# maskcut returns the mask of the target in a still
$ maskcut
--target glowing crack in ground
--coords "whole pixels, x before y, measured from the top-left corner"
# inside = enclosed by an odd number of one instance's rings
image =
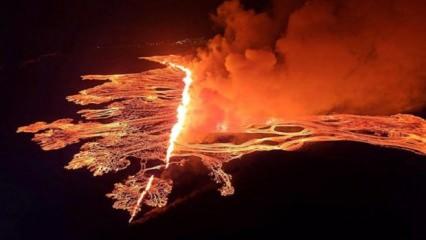
[[[175,148],[175,145],[178,137],[182,131],[184,126],[188,110],[188,106],[190,102],[190,94],[189,92],[192,81],[192,73],[189,69],[177,64],[169,63],[171,67],[176,67],[185,73],[185,76],[183,80],[184,86],[182,93],[182,98],[181,103],[178,107],[177,112],[177,120],[172,128],[168,147],[166,154],[166,169],[169,165],[171,156]]]

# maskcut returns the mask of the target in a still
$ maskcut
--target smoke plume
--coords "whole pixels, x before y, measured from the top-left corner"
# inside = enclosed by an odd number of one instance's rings
[[[271,7],[263,12],[246,9],[238,0],[224,2],[212,17],[215,23],[222,27],[223,32],[210,40],[205,48],[199,50],[193,64],[195,80],[192,91],[193,97],[197,99],[191,107],[191,132],[235,129],[246,124],[306,115],[334,113],[380,114],[390,114],[411,111],[424,106],[426,101],[426,6],[423,0],[351,0],[275,1],[271,3]]]

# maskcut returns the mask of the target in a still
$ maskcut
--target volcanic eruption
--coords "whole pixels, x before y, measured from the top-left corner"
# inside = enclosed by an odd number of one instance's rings
[[[289,151],[297,150],[307,142],[334,141],[354,141],[407,150],[426,156],[426,121],[420,117],[402,113],[422,107],[425,101],[426,77],[425,32],[419,30],[425,26],[424,15],[414,2],[395,1],[391,7],[379,9],[369,1],[337,1],[317,0],[295,4],[276,2],[269,11],[259,13],[253,10],[246,10],[239,1],[226,1],[212,18],[225,29],[223,36],[218,34],[192,56],[156,56],[142,58],[160,63],[165,67],[139,73],[108,75],[84,75],[82,80],[105,81],[99,85],[66,98],[79,105],[107,104],[97,109],[83,109],[78,112],[85,121],[75,122],[67,117],[50,123],[38,122],[18,128],[18,132],[34,133],[34,139],[45,151],[59,149],[84,140],[80,150],[67,165],[67,169],[87,168],[96,176],[125,169],[136,159],[140,166],[140,171],[114,186],[114,190],[106,195],[115,201],[112,207],[130,212],[130,223],[144,207],[165,207],[174,182],[166,174],[170,165],[181,165],[186,161],[199,160],[210,170],[213,180],[221,185],[219,192],[224,196],[233,194],[232,177],[222,169],[224,163],[256,151],[282,150]],[[382,24],[392,18],[392,27]],[[409,34],[416,33],[416,38]]]

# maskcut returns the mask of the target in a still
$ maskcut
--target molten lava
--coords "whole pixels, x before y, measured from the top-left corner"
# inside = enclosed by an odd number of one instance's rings
[[[190,102],[190,95],[189,91],[192,81],[192,74],[191,70],[183,66],[172,63],[168,63],[173,67],[175,67],[185,72],[185,77],[183,78],[184,86],[182,94],[182,101],[177,110],[177,121],[172,128],[170,136],[169,144],[167,149],[166,158],[166,168],[168,167],[170,162],[170,158],[175,148],[175,145],[179,135],[182,131],[184,126],[188,110],[188,106]]]
[[[168,147],[167,149],[165,163],[165,168],[168,168],[173,151],[175,147],[176,142],[180,133],[181,133],[184,126],[185,121],[188,109],[187,110],[190,100],[189,90],[192,82],[192,73],[189,69],[177,64],[171,63],[165,63],[182,71],[185,72],[185,77],[183,78],[184,86],[182,94],[182,100],[181,104],[177,107],[177,121],[173,126],[171,130]],[[146,194],[151,188],[153,179],[154,179],[154,175],[151,175],[144,190],[140,195],[129,220],[130,223],[135,216],[140,210],[140,205]]]
[[[172,156],[174,162],[181,163],[195,156],[210,170],[214,181],[223,185],[220,189],[221,195],[231,195],[234,191],[230,175],[224,172],[222,168],[223,163],[240,157],[245,154],[257,151],[282,150],[291,151],[299,149],[305,142],[336,141],[354,141],[408,150],[426,156],[426,121],[419,117],[403,114],[388,116],[330,115],[322,116],[309,116],[293,119],[269,121],[265,124],[255,124],[240,132],[225,132],[226,126],[220,128],[221,132],[208,134],[203,141],[195,143],[182,142],[180,136],[190,122],[188,108],[191,101],[190,92],[191,84],[197,83],[192,78],[191,70],[179,64],[179,57],[173,56],[144,58],[156,62],[167,63],[168,67],[132,74],[110,75],[93,75],[83,76],[83,80],[97,80],[106,82],[95,87],[81,91],[67,99],[80,105],[97,104],[109,104],[105,107],[97,109],[84,109],[78,112],[86,121],[75,122],[71,119],[61,119],[51,123],[39,122],[18,128],[18,132],[34,133],[33,141],[37,142],[45,151],[59,149],[86,139],[80,150],[67,165],[67,169],[87,168],[96,176],[124,169],[130,165],[130,159],[138,159],[140,170],[123,182],[115,183],[113,191],[106,195],[115,200],[113,208],[129,211],[131,221],[140,213],[142,205],[153,207],[165,207],[174,182],[162,173],[169,166]]]
[[[133,212],[132,210],[131,216],[129,220],[129,223],[132,222],[133,219],[140,210],[140,205],[146,194],[150,189],[152,185],[152,182],[154,178],[154,175],[150,175],[152,176],[150,177],[145,188],[140,195],[140,197],[138,199],[137,203],[134,207]]]

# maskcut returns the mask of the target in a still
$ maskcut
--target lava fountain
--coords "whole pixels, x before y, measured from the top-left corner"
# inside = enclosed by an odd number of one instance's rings
[[[166,157],[166,169],[169,165],[171,156],[174,150],[177,139],[180,133],[182,132],[187,114],[188,110],[188,106],[190,102],[190,95],[189,91],[192,81],[192,74],[191,70],[183,66],[172,63],[170,63],[171,66],[179,69],[185,73],[185,77],[183,78],[184,86],[182,93],[182,101],[177,110],[177,121],[172,128],[169,143],[167,150]]]
[[[67,165],[67,169],[86,168],[96,176],[125,169],[130,165],[130,161],[136,161],[140,166],[140,170],[122,182],[116,183],[112,192],[106,195],[114,200],[113,207],[127,211],[130,215],[129,223],[140,213],[143,205],[155,208],[167,206],[168,196],[172,189],[173,181],[162,173],[172,164],[180,164],[196,157],[210,170],[213,180],[221,185],[219,191],[223,196],[233,194],[232,177],[221,168],[224,163],[240,157],[251,152],[277,150],[293,151],[299,149],[307,142],[334,141],[354,141],[407,150],[422,155],[426,155],[426,121],[420,117],[404,114],[389,116],[365,116],[342,114],[319,116],[309,116],[292,119],[283,119],[267,123],[254,123],[240,132],[224,132],[207,134],[204,140],[196,143],[184,142],[179,138],[190,122],[188,115],[188,107],[191,102],[190,91],[191,85],[196,83],[189,68],[183,66],[179,56],[144,57],[144,59],[165,64],[164,68],[138,73],[114,75],[84,75],[82,80],[106,81],[102,84],[82,91],[66,99],[79,105],[97,104],[107,104],[106,107],[95,109],[83,109],[78,112],[85,121],[76,122],[68,118],[58,120],[51,123],[39,122],[18,128],[17,132],[34,133],[33,139],[46,151],[59,149],[85,140],[79,151]]]
[[[170,163],[170,159],[174,150],[176,142],[179,136],[183,129],[187,113],[190,100],[189,90],[192,82],[192,74],[191,70],[182,66],[177,64],[164,62],[164,64],[168,64],[172,67],[177,68],[185,73],[185,77],[183,79],[184,85],[182,93],[182,99],[180,104],[177,109],[177,121],[173,126],[171,130],[168,147],[167,148],[165,163],[165,168],[169,168],[168,167]],[[136,214],[140,211],[139,207],[143,199],[147,192],[151,189],[153,178],[154,180],[154,175],[151,175],[146,186],[144,191],[141,193],[139,198],[130,217],[129,222],[133,222],[132,221]]]

